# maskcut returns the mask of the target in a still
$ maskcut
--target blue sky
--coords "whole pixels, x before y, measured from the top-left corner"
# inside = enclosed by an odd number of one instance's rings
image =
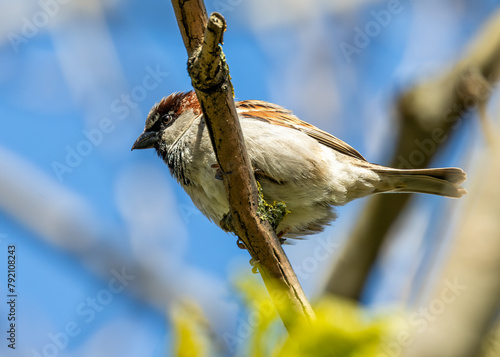
[[[169,1],[51,1],[2,2],[0,61],[0,229],[0,265],[6,266],[6,246],[14,244],[17,251],[18,347],[15,353],[6,348],[5,337],[0,338],[0,354],[11,356],[166,356],[171,342],[167,311],[179,301],[191,300],[201,306],[219,334],[237,331],[243,311],[231,282],[239,274],[249,274],[248,254],[236,247],[236,239],[202,217],[153,151],[130,152],[131,145],[142,131],[146,115],[153,104],[172,92],[191,90],[186,68],[187,57]],[[392,103],[400,90],[450,67],[476,30],[499,5],[499,1],[347,1],[220,1],[206,2],[208,11],[221,10],[229,23],[224,46],[237,99],[260,99],[276,103],[293,110],[299,117],[347,141],[372,162],[384,163],[390,156],[395,136]],[[438,214],[449,209],[453,218],[458,208],[448,200],[419,197],[412,206],[413,219],[395,231],[394,245],[376,270],[365,297],[367,304],[386,304],[400,300],[408,280],[427,270],[434,250],[444,249],[431,241]],[[330,251],[327,259],[310,263],[318,246],[340,247],[366,201],[360,200],[338,210],[341,218],[323,233],[285,248],[309,297],[315,297],[336,254]],[[460,134],[436,160],[435,166],[465,166],[466,135]],[[0,326],[5,330],[7,310],[5,304],[0,305]],[[5,282],[1,279],[0,302],[5,298]],[[462,131],[477,129],[466,125]]]

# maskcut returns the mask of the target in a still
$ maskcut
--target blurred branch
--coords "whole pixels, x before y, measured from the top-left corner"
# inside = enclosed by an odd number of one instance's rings
[[[445,306],[432,320],[423,332],[414,334],[414,341],[406,350],[403,356],[410,357],[472,357],[478,355],[484,338],[489,338],[488,332],[492,326],[500,305],[500,222],[498,218],[500,211],[500,187],[497,182],[500,175],[500,132],[497,131],[491,150],[480,155],[483,159],[475,184],[471,190],[475,195],[468,198],[468,203],[456,241],[443,273],[442,282],[435,290],[428,302],[439,301]],[[450,289],[450,281],[456,290]]]
[[[401,96],[397,105],[399,116],[399,131],[397,147],[390,166],[402,168],[422,168],[427,167],[442,147],[455,133],[461,125],[465,114],[476,106],[484,107],[490,96],[491,86],[498,78],[500,74],[500,13],[499,10],[481,30],[465,52],[463,59],[456,64],[454,68],[439,78],[416,85]],[[327,283],[326,292],[355,299],[359,298],[368,275],[389,230],[408,204],[410,195],[383,195],[372,198],[361,215],[351,236],[344,247]]]
[[[79,261],[87,269],[104,281],[108,281],[113,277],[112,271],[124,271],[136,277],[126,290],[136,297],[148,302],[160,311],[164,310],[165,303],[180,298],[183,293],[179,286],[175,286],[154,270],[138,262],[130,262],[130,257],[111,243],[122,238],[123,232],[111,233],[103,228],[103,225],[95,215],[96,210],[83,197],[63,186],[21,157],[0,146],[0,159],[3,169],[0,179],[0,212],[4,212],[23,227],[31,231],[46,244],[71,256],[73,261]]]
[[[180,30],[189,55],[188,70],[204,115],[205,120],[217,158],[230,204],[229,220],[231,229],[244,243],[250,254],[257,263],[260,272],[273,301],[287,329],[297,320],[304,322],[314,320],[314,314],[274,231],[269,223],[260,219],[258,212],[258,191],[236,112],[228,68],[221,50],[221,46],[226,25],[224,18],[219,13],[212,13],[207,24],[204,3],[198,0],[179,1],[172,0]],[[200,35],[203,28],[204,34],[202,43]]]

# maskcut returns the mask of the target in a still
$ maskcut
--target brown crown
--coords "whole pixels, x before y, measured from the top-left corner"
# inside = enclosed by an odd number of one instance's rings
[[[197,114],[201,114],[201,108],[198,101],[197,97],[194,91],[190,91],[188,92],[177,92],[172,94],[167,97],[163,98],[157,105],[156,110],[160,115],[164,114],[168,114],[170,112],[175,115],[179,115],[186,110],[191,109]]]

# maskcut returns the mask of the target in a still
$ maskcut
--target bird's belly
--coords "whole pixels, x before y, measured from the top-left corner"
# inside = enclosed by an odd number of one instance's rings
[[[202,185],[194,185],[185,187],[186,191],[191,198],[195,206],[206,216],[215,223],[219,225],[220,222],[225,214],[229,213],[229,205],[223,182],[223,181],[215,178],[215,170],[210,170],[213,172],[203,174],[204,177],[196,181],[202,183]]]
[[[262,180],[260,181],[265,199],[271,204],[275,202],[285,202],[287,208],[290,212],[278,226],[277,233],[285,233],[285,236],[292,237],[316,233],[320,231],[330,222],[335,218],[335,214],[331,205],[331,201],[328,197],[327,193],[319,189],[313,191],[309,190],[306,194],[303,188],[285,184],[278,184]],[[195,205],[202,213],[219,226],[222,219],[229,211],[229,205],[223,183],[223,181],[216,179],[212,176],[203,180],[203,186],[190,186],[184,187]]]
[[[275,201],[280,202],[284,202],[289,213],[280,224],[277,229],[278,234],[282,233],[287,237],[294,237],[317,233],[323,230],[324,226],[330,223],[336,216],[334,210],[330,193],[323,187],[312,187],[310,186],[306,189],[293,183],[284,183],[278,184],[264,180],[260,181],[265,199],[271,204]]]

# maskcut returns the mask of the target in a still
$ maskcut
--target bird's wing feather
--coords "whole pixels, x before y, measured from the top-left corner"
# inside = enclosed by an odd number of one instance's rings
[[[341,153],[355,158],[361,160],[366,161],[366,159],[357,151],[349,145],[332,135],[326,132],[321,130],[314,126],[297,118],[291,111],[280,106],[262,101],[254,100],[242,101],[236,103],[238,114],[244,117],[264,121],[274,125],[279,125],[295,129],[300,131],[315,139],[322,144],[335,150]]]

